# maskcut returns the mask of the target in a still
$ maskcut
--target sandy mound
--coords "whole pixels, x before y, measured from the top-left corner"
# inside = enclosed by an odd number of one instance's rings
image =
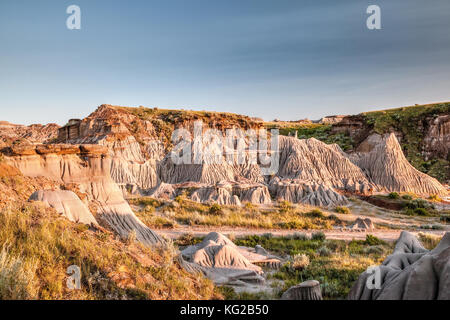
[[[437,247],[430,251],[424,248],[420,242],[415,236],[405,231],[403,231],[397,242],[396,246],[392,255],[388,256],[380,267],[381,277],[381,288],[372,290],[368,289],[366,282],[369,276],[366,272],[362,274],[354,285],[350,293],[348,298],[352,300],[450,300],[450,233],[446,233]]]
[[[63,190],[40,190],[35,192],[30,196],[29,200],[34,201],[40,201],[55,209],[59,213],[69,219],[70,221],[78,223],[82,223],[90,225],[99,225],[92,214],[86,206],[79,198],[76,194],[71,191]]]

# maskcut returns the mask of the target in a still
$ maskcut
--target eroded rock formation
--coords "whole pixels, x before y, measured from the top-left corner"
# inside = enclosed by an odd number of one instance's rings
[[[393,254],[387,257],[379,269],[381,280],[379,289],[369,289],[367,285],[367,281],[370,275],[366,272],[362,273],[349,294],[348,298],[352,300],[450,300],[450,233],[447,232],[436,248],[430,251],[424,248],[418,239],[413,235],[403,230],[400,237],[397,241]]]
[[[231,163],[225,154],[235,152],[224,142],[201,137],[204,146],[203,153],[206,157],[202,162],[190,164],[174,164],[171,154],[174,148],[170,139],[174,129],[182,127],[193,133],[195,121],[200,120],[204,122],[204,131],[208,128],[220,130],[250,129],[257,130],[263,125],[247,117],[230,114],[118,107],[102,105],[94,113],[82,120],[73,119],[65,126],[59,129],[58,139],[68,144],[52,145],[40,145],[32,150],[19,144],[11,147],[12,152],[30,156],[37,154],[44,157],[48,153],[77,153],[78,144],[104,146],[111,177],[124,194],[149,195],[158,198],[172,199],[181,194],[186,194],[190,199],[201,202],[214,202],[226,205],[240,205],[245,202],[265,205],[284,200],[318,206],[333,206],[346,204],[346,194],[368,195],[375,191],[413,192],[425,196],[434,194],[445,196],[447,191],[434,179],[414,169],[407,161],[395,137],[391,135],[386,138],[379,135],[372,135],[362,143],[355,154],[347,155],[336,145],[328,145],[313,138],[304,140],[293,137],[279,136],[279,167],[276,173],[270,176],[264,176],[261,171],[263,166],[258,162],[250,161],[252,154],[249,150],[250,140],[240,135],[236,136],[235,148],[244,150],[243,160],[233,155]],[[345,123],[349,122],[366,134],[360,117],[344,117],[336,127],[347,128]],[[443,132],[444,142],[446,136],[445,121],[439,120],[434,131]],[[216,153],[223,161],[209,162],[207,157],[216,157]],[[442,142],[435,142],[436,146],[442,146]],[[199,142],[193,139],[192,146]]]
[[[29,146],[11,147],[8,151],[4,161],[9,165],[19,169],[23,175],[31,177],[44,177],[49,178],[59,183],[69,185],[73,184],[77,186],[80,192],[86,194],[89,201],[97,207],[97,215],[110,228],[122,237],[127,238],[131,232],[135,232],[137,240],[149,245],[161,243],[162,239],[139,220],[134,214],[128,204],[124,199],[121,191],[110,175],[111,159],[107,156],[108,148],[98,145],[62,145]]]
[[[40,190],[35,192],[30,196],[29,200],[36,201],[40,201],[53,208],[59,213],[68,219],[73,222],[86,224],[89,225],[98,225],[97,221],[88,208],[80,199],[76,194],[71,191],[65,190]]]
[[[251,251],[237,246],[229,239],[222,234],[216,232],[212,232],[206,236],[202,242],[196,245],[190,246],[183,250],[181,253],[186,262],[186,270],[199,271],[203,273],[217,284],[242,285],[246,283],[265,282],[262,276],[263,270],[255,264],[259,263],[263,264],[274,259],[267,254],[263,254],[260,249],[257,254],[255,250]]]
[[[426,132],[425,136],[423,140],[424,144],[423,148],[425,153],[426,159],[434,158],[439,157],[450,160],[450,114],[445,115],[441,115],[429,120],[429,126]]]
[[[447,191],[437,180],[415,169],[406,159],[394,134],[390,133],[380,138],[377,144],[375,144],[369,152],[363,152],[352,156],[354,163],[363,169],[369,179],[381,190],[391,192],[395,191],[400,192],[410,192],[425,196],[434,195],[446,195]]]
[[[0,148],[5,147],[10,145],[14,142],[27,143],[43,143],[50,142],[57,138],[59,125],[55,124],[49,124],[45,125],[35,124],[28,126],[14,124],[4,121],[0,121]]]
[[[369,218],[357,218],[354,223],[351,227],[351,229],[355,230],[359,230],[370,231],[374,230],[375,228],[371,219]]]

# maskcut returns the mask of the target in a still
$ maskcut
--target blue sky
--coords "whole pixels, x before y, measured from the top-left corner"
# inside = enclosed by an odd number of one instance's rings
[[[56,122],[63,125],[69,118],[85,117],[101,104],[226,111],[273,119],[295,120],[305,118],[315,119],[332,114],[352,114],[376,109],[450,100],[450,0],[409,0],[310,0],[188,0],[104,1],[100,0],[42,1],[0,0],[0,119],[22,124]],[[380,5],[382,12],[382,30],[369,31],[366,27],[366,8],[372,4]],[[81,7],[81,30],[67,30],[66,25],[66,8],[73,3]]]

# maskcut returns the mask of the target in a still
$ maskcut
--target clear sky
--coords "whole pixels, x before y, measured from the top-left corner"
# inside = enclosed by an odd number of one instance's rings
[[[138,1],[66,0],[0,0],[0,119],[22,124],[56,122],[63,125],[69,118],[85,117],[101,104],[226,111],[261,117],[267,120],[277,119],[292,120],[307,118],[314,119],[333,114],[351,114],[383,108],[450,100],[450,1],[444,0],[156,0]],[[381,6],[382,30],[368,30],[366,26],[366,9],[371,3]],[[66,9],[71,3],[81,7],[81,30],[67,30],[66,25]]]

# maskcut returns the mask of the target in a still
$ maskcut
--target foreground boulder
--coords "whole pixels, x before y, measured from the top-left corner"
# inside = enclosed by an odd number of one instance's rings
[[[79,198],[76,194],[71,191],[63,190],[40,190],[35,192],[30,196],[29,200],[34,201],[40,201],[53,208],[60,214],[68,219],[73,222],[86,224],[89,225],[98,225],[97,221],[89,210],[83,202]]]
[[[434,249],[430,251],[424,248],[418,239],[410,233],[403,231],[400,237],[397,241],[393,254],[387,257],[379,269],[381,277],[381,285],[379,289],[369,289],[366,283],[370,275],[366,272],[362,273],[354,285],[349,294],[348,298],[352,300],[450,300],[450,232],[446,233],[441,241]]]

